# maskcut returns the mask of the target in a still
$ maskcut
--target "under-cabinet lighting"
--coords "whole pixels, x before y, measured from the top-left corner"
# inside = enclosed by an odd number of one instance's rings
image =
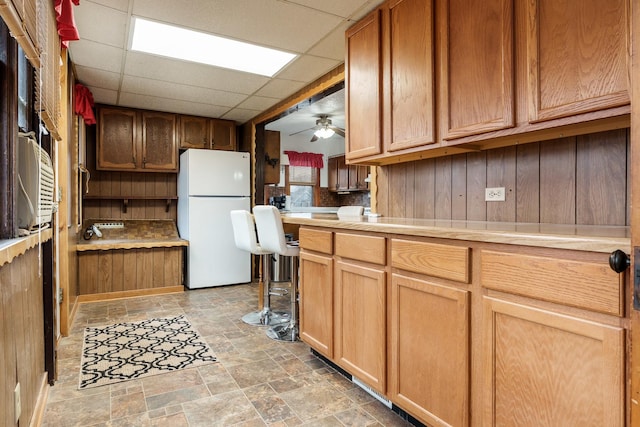
[[[296,57],[294,54],[221,37],[184,28],[147,20],[139,17],[133,17],[133,35],[131,45],[131,50],[154,54],[181,60],[190,61],[247,72],[271,77]]]

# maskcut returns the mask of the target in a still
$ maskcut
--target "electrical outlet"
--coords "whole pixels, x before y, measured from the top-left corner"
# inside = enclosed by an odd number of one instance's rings
[[[493,188],[486,188],[485,191],[485,201],[505,201],[505,188],[503,187],[495,187]]]
[[[14,390],[14,394],[15,422],[18,423],[20,418],[21,412],[21,400],[20,383],[17,383],[15,388]]]

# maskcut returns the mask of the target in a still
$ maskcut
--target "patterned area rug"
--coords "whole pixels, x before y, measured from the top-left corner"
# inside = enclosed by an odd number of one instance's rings
[[[176,317],[158,318],[132,323],[121,323],[103,327],[89,327],[85,328],[82,356],[79,389],[85,389],[192,367],[200,366],[215,362],[216,358],[211,349],[182,314]]]

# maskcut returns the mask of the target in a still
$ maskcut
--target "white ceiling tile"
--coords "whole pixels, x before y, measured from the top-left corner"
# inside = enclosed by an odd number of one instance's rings
[[[83,39],[70,43],[70,47],[69,51],[72,60],[75,64],[89,67],[102,69],[106,71],[120,73],[122,62],[122,50],[115,47]]]
[[[167,58],[135,52],[127,52],[125,74],[141,77],[145,77],[168,82],[174,82],[192,86],[198,86],[247,94],[251,94],[268,82],[269,78],[249,73],[235,72],[230,70],[189,62],[172,60]]]
[[[82,0],[81,4],[77,7],[82,7],[83,4],[88,3],[94,3],[98,4],[122,11],[127,11],[129,7],[130,0]]]
[[[275,104],[280,100],[280,99],[257,96],[251,96],[237,106],[238,108],[242,109],[246,109],[262,111],[266,110]]]
[[[319,4],[318,0],[286,0],[286,1],[312,8],[320,8],[324,11],[345,18],[349,17],[361,8],[367,4],[367,0],[324,0]]]
[[[123,79],[122,88],[122,92],[127,92],[153,96],[159,94],[164,98],[168,98],[199,103],[209,104],[227,107],[233,107],[244,101],[248,97],[246,95],[230,92],[215,90],[196,86],[192,86],[169,82],[165,82],[157,80],[125,75]]]
[[[244,123],[260,114],[261,111],[256,110],[252,110],[242,109],[237,108],[231,110],[222,116],[220,117],[227,120],[233,120],[239,123]]]
[[[121,48],[124,48],[126,42],[128,17],[127,13],[95,3],[89,2],[82,2],[79,6],[74,9],[74,12],[79,33],[82,40],[98,41],[100,43]],[[99,17],[99,19],[94,19],[94,17]]]
[[[217,118],[222,116],[229,108],[187,101],[177,100],[125,92],[121,92],[118,105],[135,108],[176,113],[182,114],[197,115]]]
[[[307,55],[304,55],[285,68],[284,70],[277,74],[278,78],[288,79],[302,81],[312,81],[328,72],[340,64],[340,61]]]
[[[306,82],[274,78],[261,88],[254,93],[256,95],[274,98],[283,99],[303,88],[306,84]]]
[[[333,29],[342,21],[340,17],[296,4],[273,0],[241,0],[225,1],[191,0],[188,7],[176,7],[174,0],[135,0],[133,14],[167,22],[171,22],[191,28],[272,47],[277,47],[295,52],[304,52],[312,46],[318,38],[322,37]]]
[[[120,84],[120,74],[89,67],[87,67],[76,65],[75,69],[77,73],[77,79],[80,83],[91,82],[91,85],[97,87],[117,91]]]
[[[347,21],[341,24],[333,31],[320,41],[308,51],[308,54],[333,59],[342,62],[345,60],[345,30],[353,24]]]
[[[92,94],[94,99],[94,102],[97,103],[111,105],[116,105],[118,97],[118,92],[114,90],[105,89],[97,87],[89,86],[88,87]]]

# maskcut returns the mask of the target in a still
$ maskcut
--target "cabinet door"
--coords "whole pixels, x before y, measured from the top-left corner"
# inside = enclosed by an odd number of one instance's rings
[[[346,94],[345,102],[347,123],[346,130],[346,158],[353,159],[382,153],[382,96],[381,27],[380,10],[375,10],[361,21],[346,31],[346,61],[345,72]]]
[[[396,0],[389,2],[385,18],[388,23],[384,28],[385,33],[386,51],[383,57],[384,65],[389,81],[384,83],[384,132],[387,151],[393,151],[435,143],[434,128],[433,21],[433,9],[431,0]],[[359,105],[368,109],[375,104],[364,103]]]
[[[209,119],[203,117],[187,116],[181,116],[180,119],[179,145],[181,149],[195,148],[204,149],[210,149],[209,128]]]
[[[332,157],[328,159],[328,190],[334,192],[338,190],[338,157]]]
[[[439,11],[440,57],[440,95],[442,100],[441,117],[441,127],[444,139],[449,139],[512,127],[514,123],[514,95],[513,91],[514,79],[513,54],[513,0],[491,0],[470,2],[466,0],[451,0],[442,3]]]
[[[345,157],[341,156],[337,158],[337,166],[338,170],[337,171],[338,175],[337,190],[340,191],[345,191],[349,189],[349,173],[348,168],[345,162]]]
[[[300,338],[320,353],[329,358],[333,358],[333,261],[331,256],[324,256],[302,251],[300,255],[301,270],[300,293]]]
[[[469,379],[470,375],[469,352],[469,291],[434,284],[426,281],[395,274],[392,276],[390,314],[391,318],[390,343],[391,348],[390,375],[390,392],[392,400],[427,424],[435,426],[467,426],[469,422]]]
[[[98,120],[97,159],[97,168],[109,170],[131,170],[137,168],[137,123],[136,112],[131,110],[122,109],[100,108]]]
[[[270,164],[265,161],[264,166],[264,184],[278,184],[280,181],[280,141],[281,139],[280,132],[265,130],[265,160],[269,159],[272,163]]]
[[[226,120],[210,119],[210,132],[211,148],[218,150],[235,151],[236,149],[236,139],[235,122]]]
[[[385,272],[382,266],[378,268],[349,263],[342,261],[335,261],[335,334],[334,341],[335,361],[346,370],[382,394],[386,393],[386,287]]]
[[[622,328],[608,326],[522,305],[485,297],[483,303],[484,307],[483,418],[483,426],[572,426],[615,427],[624,425],[624,332]]]
[[[148,170],[177,171],[178,167],[178,150],[176,142],[176,115],[168,113],[146,112],[142,112],[142,150],[143,154],[142,163],[142,168]]]
[[[628,51],[629,39],[628,1],[622,0],[601,1],[597,0],[532,0],[528,2],[527,52],[529,79],[529,121],[535,122],[628,104],[630,100],[628,83],[629,77]]]

